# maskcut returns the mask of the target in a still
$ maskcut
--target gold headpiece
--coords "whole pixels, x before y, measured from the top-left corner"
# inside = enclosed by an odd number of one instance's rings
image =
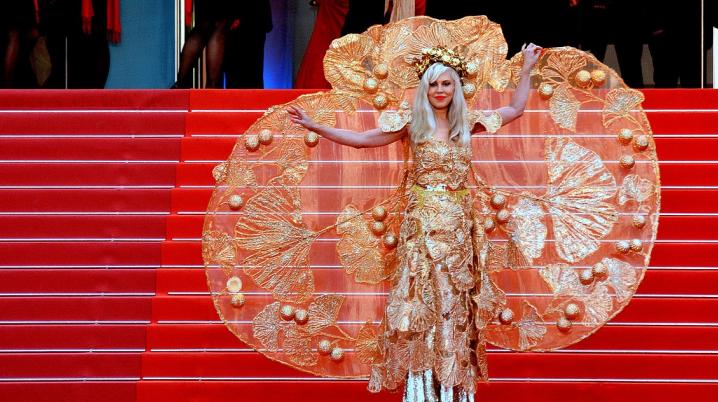
[[[467,65],[458,54],[458,53],[450,49],[443,47],[435,47],[431,48],[426,48],[422,49],[421,56],[414,61],[414,66],[419,77],[421,78],[430,65],[436,63],[440,63],[452,68],[463,78],[468,75],[467,72]]]

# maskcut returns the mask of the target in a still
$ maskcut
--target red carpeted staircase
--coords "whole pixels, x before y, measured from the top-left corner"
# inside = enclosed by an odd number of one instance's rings
[[[263,401],[399,401],[398,394],[368,394],[365,382],[314,378],[273,362],[244,346],[221,324],[209,297],[202,265],[200,240],[203,216],[213,185],[210,169],[228,155],[236,139],[268,106],[294,99],[301,91],[0,91],[0,400],[7,401],[164,401],[216,400]],[[521,354],[495,350],[490,353],[491,385],[480,385],[478,401],[715,401],[718,390],[718,91],[652,91],[646,91],[645,107],[654,130],[661,164],[663,198],[658,243],[654,250],[651,267],[631,304],[596,335],[564,351]]]

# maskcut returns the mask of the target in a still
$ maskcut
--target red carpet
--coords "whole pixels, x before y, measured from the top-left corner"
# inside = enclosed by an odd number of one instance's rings
[[[219,322],[207,290],[201,259],[200,239],[204,212],[213,186],[211,167],[228,156],[238,136],[271,105],[289,101],[305,91],[239,91],[4,91],[0,97],[0,376],[0,399],[10,401],[157,401],[239,400],[244,401],[398,401],[399,394],[369,394],[363,381],[317,379],[275,363],[246,348]],[[659,235],[649,270],[632,303],[596,335],[565,350],[543,354],[490,351],[491,384],[479,386],[478,401],[713,401],[718,389],[718,203],[718,91],[650,91],[644,104],[656,135],[663,189]],[[336,265],[332,243],[320,243],[328,251],[313,264]],[[316,277],[316,281],[336,281],[339,273],[329,269]]]

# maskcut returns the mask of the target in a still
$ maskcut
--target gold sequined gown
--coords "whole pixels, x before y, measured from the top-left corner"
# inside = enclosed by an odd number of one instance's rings
[[[432,139],[416,146],[414,152],[414,167],[411,175],[413,184],[409,191],[407,209],[400,230],[398,253],[398,267],[387,302],[383,343],[385,362],[373,371],[384,388],[397,389],[405,383],[404,401],[472,401],[476,382],[482,375],[483,345],[478,342],[477,332],[472,315],[472,297],[477,280],[477,263],[474,258],[472,239],[472,197],[467,187],[470,169],[471,149]]]
[[[370,391],[403,390],[405,401],[470,402],[479,382],[488,378],[484,345],[519,351],[548,351],[577,343],[597,331],[628,305],[647,269],[657,232],[660,203],[660,181],[655,144],[642,104],[643,94],[626,87],[618,75],[591,55],[573,48],[546,48],[531,75],[531,91],[524,116],[495,133],[501,123],[496,114],[483,113],[507,105],[519,80],[521,54],[509,58],[499,25],[479,16],[449,22],[418,16],[336,40],[323,60],[331,91],[305,95],[270,109],[241,134],[230,156],[211,171],[216,182],[203,228],[202,251],[212,301],[223,324],[243,343],[275,361],[304,372],[331,379],[369,379]],[[471,150],[433,139],[407,150],[400,141],[384,147],[356,149],[332,143],[291,122],[287,107],[301,108],[319,124],[361,132],[377,128],[395,132],[411,122],[410,104],[419,81],[412,60],[425,49],[438,46],[454,49],[476,70],[462,81],[470,121],[480,123],[488,132],[473,137]],[[502,379],[521,376],[514,368],[503,364],[492,375]]]

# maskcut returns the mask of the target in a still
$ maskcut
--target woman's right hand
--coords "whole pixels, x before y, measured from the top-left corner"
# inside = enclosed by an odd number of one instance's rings
[[[292,122],[301,126],[309,130],[313,131],[317,124],[307,115],[305,111],[295,106],[288,106],[287,111]]]

